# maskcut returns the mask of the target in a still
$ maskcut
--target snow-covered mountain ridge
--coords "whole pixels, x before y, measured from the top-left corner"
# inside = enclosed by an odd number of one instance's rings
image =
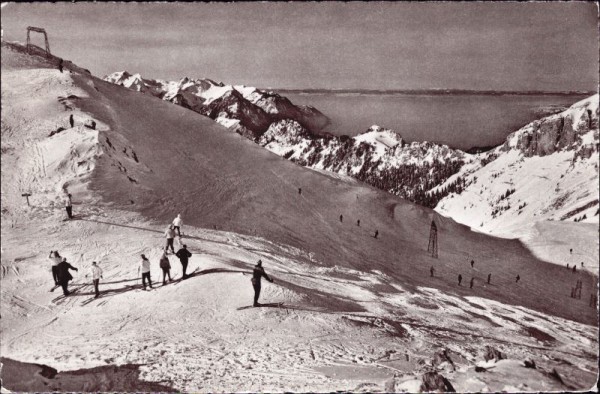
[[[598,94],[575,104],[565,111],[530,123],[508,136],[504,144],[491,151],[476,156],[476,160],[464,167],[437,189],[442,189],[458,181],[465,186],[460,191],[451,193],[440,201],[435,210],[480,231],[502,236],[531,238],[540,232],[544,232],[548,221],[561,221],[598,223],[599,206],[598,150],[599,142],[598,119]],[[591,241],[597,243],[597,231],[595,231]],[[544,256],[552,261],[551,256]]]
[[[428,142],[406,142],[398,132],[375,125],[364,132],[353,137],[344,136],[336,137],[329,136],[323,137],[312,135],[295,121],[281,121],[270,126],[266,133],[261,136],[258,143],[273,152],[304,166],[351,176],[378,188],[426,206],[434,206],[436,201],[427,191],[442,183],[450,176],[455,173],[465,164],[473,160],[472,155],[449,147]]]
[[[298,106],[293,104],[286,98],[272,91],[268,91],[242,85],[228,85],[205,78],[201,79],[193,79],[185,77],[178,81],[169,81],[148,79],[142,78],[140,74],[131,74],[126,71],[121,71],[106,76],[103,80],[140,92],[149,94],[192,110],[210,118],[227,127],[251,139],[255,139],[261,136],[272,123],[284,119],[292,119],[298,122],[313,132],[318,132],[328,124],[329,119],[315,108],[310,106]]]

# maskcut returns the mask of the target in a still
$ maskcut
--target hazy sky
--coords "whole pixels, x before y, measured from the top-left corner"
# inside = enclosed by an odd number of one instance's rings
[[[99,77],[115,71],[127,70],[151,78],[178,79],[184,76],[211,78],[228,83],[277,88],[359,88],[367,89],[446,88],[515,90],[596,90],[598,81],[598,11],[595,3],[388,3],[364,2],[344,3],[268,3],[179,3],[11,4],[2,8],[1,19],[5,39],[25,42],[27,25],[43,27],[48,31],[52,52],[90,70]],[[42,37],[33,37],[34,43],[43,43]]]

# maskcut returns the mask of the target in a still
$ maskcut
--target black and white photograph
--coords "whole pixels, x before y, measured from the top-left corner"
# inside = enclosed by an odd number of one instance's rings
[[[494,392],[529,393],[598,391],[599,349],[599,22],[599,2],[308,1],[218,2],[1,2],[1,191],[0,392],[70,392],[291,393]]]

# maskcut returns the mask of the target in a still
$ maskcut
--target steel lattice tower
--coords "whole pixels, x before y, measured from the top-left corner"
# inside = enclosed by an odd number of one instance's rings
[[[428,249],[428,253],[430,253],[432,257],[437,258],[438,258],[438,250],[437,231],[437,227],[434,221],[432,220],[431,224],[429,240]]]

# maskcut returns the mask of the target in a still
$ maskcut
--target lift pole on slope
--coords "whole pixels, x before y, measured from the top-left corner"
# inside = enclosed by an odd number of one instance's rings
[[[437,231],[437,227],[434,221],[432,219],[430,230],[429,242],[428,247],[428,253],[430,253],[432,257],[437,258],[438,258],[438,250]]]

